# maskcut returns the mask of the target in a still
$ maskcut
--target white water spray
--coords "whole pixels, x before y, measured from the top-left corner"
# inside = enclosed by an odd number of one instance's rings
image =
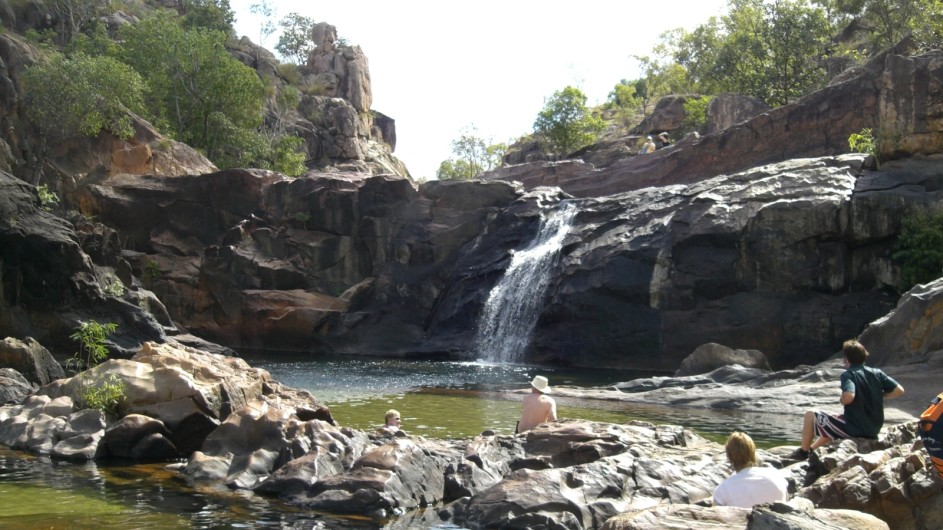
[[[483,361],[503,364],[520,363],[534,327],[542,310],[543,295],[551,278],[550,272],[556,266],[563,243],[578,209],[573,203],[564,202],[543,218],[535,238],[526,249],[516,251],[513,255],[509,267],[490,293],[479,319],[474,345],[477,358]]]

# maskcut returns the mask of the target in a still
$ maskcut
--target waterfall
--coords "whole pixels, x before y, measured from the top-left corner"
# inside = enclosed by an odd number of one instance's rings
[[[556,208],[543,217],[536,237],[527,248],[514,252],[509,267],[490,293],[479,319],[477,332],[473,346],[478,359],[483,361],[503,364],[520,363],[534,327],[543,308],[542,304],[544,292],[551,279],[551,271],[556,265],[563,242],[578,209],[572,202],[564,201]]]

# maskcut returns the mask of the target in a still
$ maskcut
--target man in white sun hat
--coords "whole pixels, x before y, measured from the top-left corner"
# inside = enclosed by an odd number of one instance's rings
[[[541,423],[557,420],[555,401],[547,395],[551,390],[548,383],[548,379],[543,376],[535,376],[531,383],[531,393],[524,397],[521,420],[518,423],[517,430],[518,434],[532,429]]]

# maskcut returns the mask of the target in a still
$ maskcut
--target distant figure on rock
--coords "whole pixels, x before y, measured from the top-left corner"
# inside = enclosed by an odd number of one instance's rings
[[[556,421],[557,418],[555,401],[551,397],[547,396],[551,390],[548,383],[548,379],[543,376],[535,376],[531,383],[531,393],[524,397],[521,420],[517,423],[517,433],[522,433],[532,429],[541,423],[552,421]]]
[[[647,140],[640,150],[640,154],[647,154],[655,151],[656,147],[651,136],[647,136]]]
[[[736,472],[720,484],[714,491],[713,502],[717,505],[750,508],[757,504],[788,500],[788,482],[779,470],[769,467],[760,467],[757,461],[755,443],[746,433],[734,432],[728,437],[725,448],[728,461]]]
[[[844,415],[835,415],[817,410],[806,410],[803,423],[801,447],[790,455],[793,460],[807,460],[811,451],[835,439],[860,438],[876,438],[884,423],[883,399],[904,395],[904,388],[880,369],[868,367],[864,365],[869,353],[863,345],[856,340],[848,340],[843,345],[844,360],[846,369],[840,376],[841,393],[840,402],[844,407]],[[814,443],[812,437],[818,437]]]
[[[401,414],[395,409],[389,409],[385,415],[385,425],[377,430],[381,434],[395,434],[400,431]]]
[[[658,139],[659,143],[657,148],[660,149],[670,146],[671,142],[667,132],[663,132],[658,135]]]

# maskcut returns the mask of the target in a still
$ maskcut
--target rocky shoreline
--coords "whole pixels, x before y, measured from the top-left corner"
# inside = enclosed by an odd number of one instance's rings
[[[760,506],[752,510],[705,507],[715,487],[730,473],[722,446],[677,425],[660,425],[638,421],[618,425],[565,418],[517,436],[487,432],[466,440],[432,440],[417,436],[382,436],[338,425],[327,408],[309,393],[282,386],[265,372],[240,360],[172,343],[146,343],[132,359],[106,361],[83,377],[118,377],[125,383],[128,395],[114,415],[77,407],[80,378],[56,379],[17,403],[0,407],[0,443],[18,449],[76,461],[117,457],[152,461],[186,457],[186,462],[170,466],[194,486],[215,484],[277,497],[305,509],[371,517],[388,528],[417,528],[449,523],[471,528],[565,528],[569,529],[686,528],[800,528],[828,524],[828,528],[889,528],[938,529],[943,521],[943,482],[930,466],[905,409],[893,411],[879,441],[847,440],[819,450],[807,463],[784,460],[790,445],[761,451],[763,461],[788,473],[792,498],[788,505]],[[698,376],[640,379],[605,389],[554,388],[559,399],[628,399],[677,406],[738,406],[764,394],[783,403],[774,412],[797,421],[796,407],[825,405],[835,399],[835,366],[824,365],[772,373],[732,366]]]

